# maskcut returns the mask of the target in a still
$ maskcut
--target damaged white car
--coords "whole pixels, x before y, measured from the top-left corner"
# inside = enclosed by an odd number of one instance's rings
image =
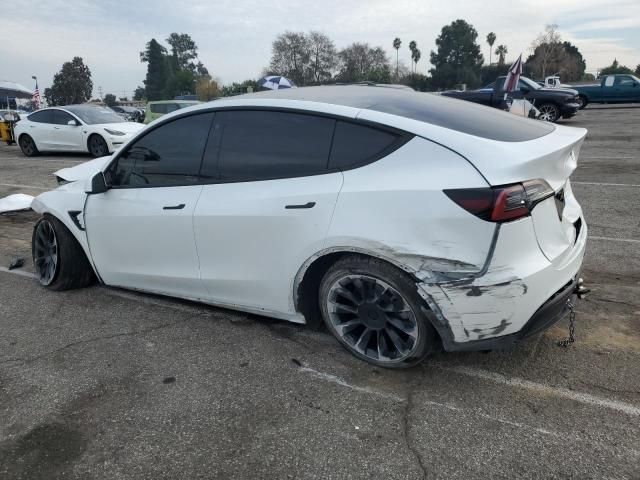
[[[183,298],[316,326],[323,322],[344,347],[363,360],[385,367],[409,367],[437,348],[452,351],[509,347],[566,316],[577,293],[587,234],[582,212],[569,184],[586,131],[516,117],[502,111],[432,95],[373,86],[324,86],[259,93],[192,107],[163,117],[133,138],[114,155],[82,171],[83,178],[37,196],[31,207],[42,215],[33,233],[33,257],[41,284],[55,290],[82,287],[97,279],[104,284]],[[61,176],[76,179],[72,168]]]

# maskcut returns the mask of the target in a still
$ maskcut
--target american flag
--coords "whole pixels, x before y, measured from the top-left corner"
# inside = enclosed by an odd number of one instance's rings
[[[40,95],[37,83],[37,81],[36,80],[36,84],[32,99],[33,105],[36,110],[40,108]]]
[[[522,55],[521,53],[515,63],[510,67],[506,77],[503,89],[505,92],[509,92],[518,90],[518,83],[523,70],[522,65]]]

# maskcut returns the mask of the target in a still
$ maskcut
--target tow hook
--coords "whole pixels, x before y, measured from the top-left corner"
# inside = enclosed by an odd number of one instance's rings
[[[574,293],[576,294],[579,299],[584,299],[586,296],[590,291],[590,289],[584,286],[584,282],[582,278],[579,278],[576,285],[574,289]]]

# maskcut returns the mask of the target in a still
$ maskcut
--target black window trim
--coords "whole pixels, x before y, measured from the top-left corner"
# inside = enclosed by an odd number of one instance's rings
[[[150,128],[145,129],[138,135],[124,148],[119,150],[103,171],[105,172],[113,167],[124,153],[131,145],[157,129],[172,122],[196,115],[214,113],[213,119],[207,137],[202,154],[200,168],[197,175],[202,181],[180,183],[169,185],[142,185],[108,186],[112,189],[155,188],[167,188],[235,183],[242,183],[301,178],[335,173],[357,169],[375,162],[389,155],[403,146],[418,135],[400,129],[373,121],[324,112],[287,107],[248,105],[241,106],[228,106],[203,109],[172,117]],[[202,177],[202,169],[205,155],[210,142],[215,136],[213,129],[215,125],[215,113],[226,111],[267,111],[302,114],[332,119],[336,121],[332,134],[331,143],[326,169],[318,172],[305,174],[274,176],[274,177],[250,179],[225,179],[206,177]],[[351,165],[347,168],[328,168],[333,144],[336,126],[338,121],[342,121],[372,128],[397,135],[397,139],[384,149],[363,161]],[[216,155],[216,166],[219,159],[219,149]]]

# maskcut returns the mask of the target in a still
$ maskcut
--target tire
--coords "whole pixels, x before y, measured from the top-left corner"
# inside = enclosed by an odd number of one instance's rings
[[[587,98],[583,95],[579,95],[578,97],[579,109],[581,110],[585,108],[588,104],[589,103]]]
[[[27,134],[22,134],[19,138],[18,142],[22,152],[25,156],[30,157],[38,156],[40,153],[33,139]]]
[[[64,224],[51,215],[45,214],[35,225],[32,237],[32,255],[34,265],[39,282],[48,289],[58,291],[87,287],[95,281],[95,275],[82,248]]]
[[[558,106],[552,103],[546,103],[537,108],[541,113],[539,117],[539,120],[545,121],[553,123],[559,119],[561,115]]]
[[[91,154],[94,158],[105,156],[109,154],[108,146],[104,138],[97,134],[92,134],[88,140],[88,149]]]
[[[385,368],[408,368],[418,363],[434,350],[438,337],[424,310],[424,302],[418,294],[415,283],[406,273],[381,260],[354,255],[350,255],[340,259],[328,269],[320,283],[319,302],[322,317],[328,329],[349,352],[368,363]]]

